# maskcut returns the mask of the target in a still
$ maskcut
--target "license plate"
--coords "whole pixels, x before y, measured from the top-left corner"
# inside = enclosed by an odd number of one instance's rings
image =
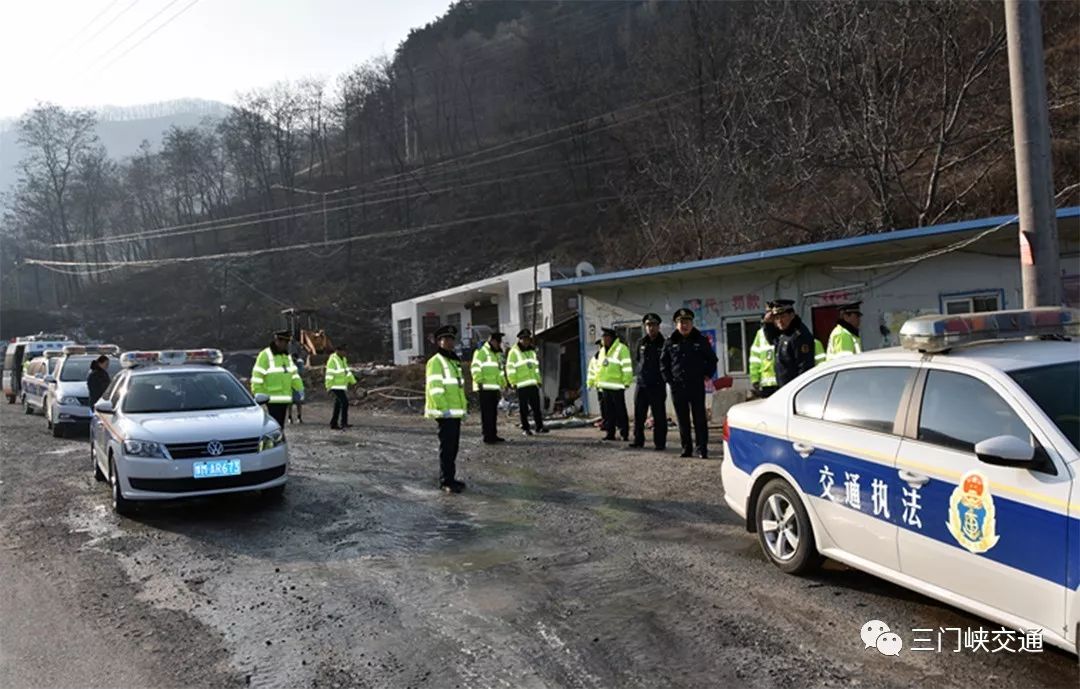
[[[241,462],[237,459],[231,459],[227,460],[218,460],[193,463],[194,478],[206,478],[241,475]]]

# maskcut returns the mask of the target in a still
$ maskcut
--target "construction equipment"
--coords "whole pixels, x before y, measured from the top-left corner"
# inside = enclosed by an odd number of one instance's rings
[[[327,360],[334,350],[332,341],[323,329],[319,327],[318,314],[317,309],[303,308],[288,308],[281,311],[285,326],[292,334],[294,342],[298,343],[303,352],[308,366],[320,366],[325,365]]]

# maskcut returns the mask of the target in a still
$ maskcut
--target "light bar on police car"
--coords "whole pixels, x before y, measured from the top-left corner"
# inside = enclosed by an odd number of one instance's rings
[[[121,367],[128,368],[149,365],[174,365],[197,364],[220,365],[223,361],[223,353],[217,349],[202,348],[204,349],[179,350],[129,351],[120,356]]]
[[[120,349],[117,345],[111,344],[102,344],[100,345],[68,345],[63,347],[63,354],[68,355],[87,355],[85,354],[112,355],[114,356],[120,353]]]
[[[956,347],[986,342],[1035,337],[1068,338],[1080,337],[1080,310],[1055,307],[1040,307],[1032,309],[949,315],[931,315],[912,318],[905,322],[900,330],[900,341],[903,348],[928,353],[943,352]]]
[[[46,359],[58,358],[64,356],[65,352],[61,350],[45,350],[40,355]]]

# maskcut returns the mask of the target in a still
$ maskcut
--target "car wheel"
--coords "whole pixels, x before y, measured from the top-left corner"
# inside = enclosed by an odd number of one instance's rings
[[[120,481],[114,461],[110,457],[109,468],[109,478],[111,486],[112,500],[113,511],[122,516],[130,516],[134,511],[135,503],[125,498],[122,494],[122,489],[120,485]]]
[[[65,428],[62,424],[50,422],[51,431],[54,438],[61,438],[65,436]]]
[[[760,544],[765,555],[782,571],[792,574],[804,574],[820,566],[822,558],[816,549],[812,526],[808,515],[797,493],[787,481],[778,478],[772,480],[764,487],[759,495],[755,510],[755,522]]]
[[[51,410],[51,406],[46,402],[43,408],[43,413],[46,419],[47,429],[52,430],[53,426]]]
[[[93,440],[91,440],[90,453],[94,471],[94,477],[97,482],[105,482],[107,479],[106,475],[102,472],[99,464],[96,458],[96,448]]]
[[[33,415],[33,410],[29,404],[24,395],[22,401],[24,408],[24,414],[29,415]]]

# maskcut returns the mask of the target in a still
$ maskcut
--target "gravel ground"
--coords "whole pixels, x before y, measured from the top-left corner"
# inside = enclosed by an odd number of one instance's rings
[[[837,564],[808,579],[786,576],[770,565],[722,499],[719,460],[679,460],[676,452],[626,451],[585,428],[525,440],[501,422],[510,443],[493,448],[480,444],[474,418],[465,429],[458,475],[470,485],[466,494],[449,496],[435,490],[436,440],[431,422],[394,415],[355,414],[347,433],[326,429],[327,407],[308,405],[305,425],[289,427],[292,464],[286,498],[275,504],[255,495],[188,501],[144,509],[132,520],[111,513],[106,487],[93,481],[86,438],[53,440],[40,417],[25,417],[16,406],[0,405],[0,587],[0,685],[7,687],[717,687],[1078,687],[1077,659],[1049,648],[1040,654],[914,653],[885,657],[862,645],[858,628],[870,618],[885,620],[895,629],[986,626],[991,624]]]

